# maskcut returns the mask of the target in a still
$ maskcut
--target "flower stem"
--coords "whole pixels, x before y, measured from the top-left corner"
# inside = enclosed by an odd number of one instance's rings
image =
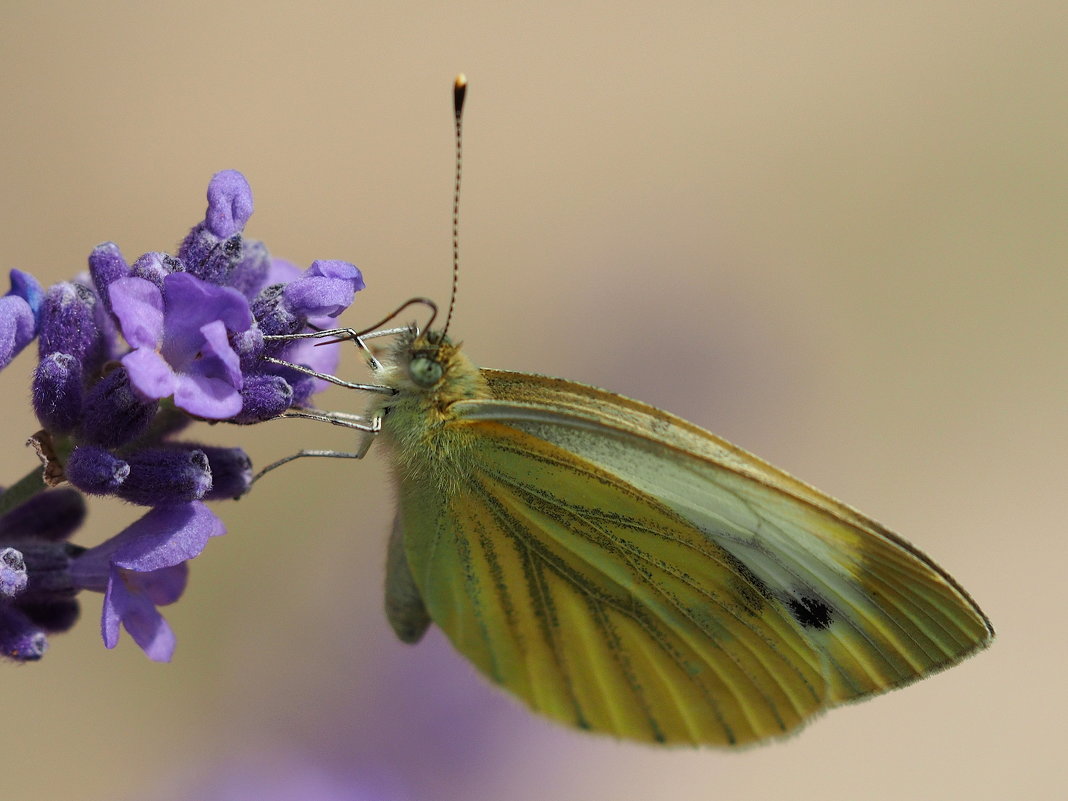
[[[16,483],[5,490],[0,495],[0,517],[25,502],[38,493],[47,488],[43,479],[43,469],[38,465]]]

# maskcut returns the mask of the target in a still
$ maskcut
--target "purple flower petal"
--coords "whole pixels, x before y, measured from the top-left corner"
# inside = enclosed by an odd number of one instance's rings
[[[225,533],[225,528],[217,516],[199,501],[186,504],[154,508],[114,538],[110,550],[112,565],[140,572],[148,572],[174,566],[199,554],[210,538]]]
[[[148,348],[138,348],[120,359],[129,377],[130,384],[144,400],[157,400],[168,397],[175,393],[180,379],[165,359],[157,352]]]
[[[183,593],[188,581],[189,568],[185,561],[175,566],[154,571],[148,573],[136,574],[137,584],[143,594],[158,606],[163,606],[171,604],[177,601]]]
[[[109,577],[105,585],[102,609],[101,632],[105,647],[109,649],[115,648],[118,644],[120,632],[119,627],[129,594],[123,584],[121,580],[115,581]]]
[[[247,330],[252,325],[252,317],[247,299],[235,289],[206,283],[187,273],[177,273],[167,276],[164,282],[166,313],[163,353],[169,362],[180,371],[199,354],[203,339],[202,327],[214,321],[221,321],[229,332],[239,332]]]
[[[113,648],[118,642],[119,636],[118,625],[120,620],[134,640],[150,659],[159,662],[168,662],[172,657],[176,642],[173,632],[150,599],[139,593],[129,592],[122,577],[116,569],[105,594],[101,628],[106,647]]]
[[[104,591],[113,566],[140,572],[149,572],[171,567],[198,555],[211,537],[220,535],[226,531],[223,524],[202,502],[154,508],[114,537],[82,553],[73,559],[70,569],[71,578],[78,587],[95,591]]]
[[[226,329],[222,321],[216,320],[200,328],[204,341],[200,353],[201,358],[193,365],[191,372],[225,380],[236,389],[240,389],[242,385],[242,375],[240,367],[240,358],[230,343]]]
[[[340,357],[340,344],[319,344],[313,339],[294,340],[286,346],[280,357],[286,361],[308,367],[318,372],[331,375],[336,373]],[[306,378],[309,383],[299,402],[305,401],[308,397],[329,387],[329,383],[323,380],[294,374],[292,380],[300,381]]]
[[[123,336],[133,348],[155,348],[162,342],[164,330],[164,308],[163,297],[158,287],[146,279],[134,277],[116,279],[108,286],[112,308],[119,321]]]
[[[208,419],[225,420],[239,413],[242,405],[240,392],[231,384],[221,379],[199,375],[179,374],[174,393],[174,402],[180,408],[194,415]]]
[[[281,283],[286,284],[296,280],[301,277],[302,271],[299,266],[292,262],[285,259],[272,257],[270,261],[270,267],[267,278],[267,284],[277,284]]]
[[[315,260],[305,273],[309,276],[316,276],[345,281],[351,284],[353,291],[359,291],[366,287],[360,271],[354,264],[340,260]]]
[[[253,212],[253,199],[250,187],[244,176],[236,170],[225,170],[215,174],[209,184],[207,195],[209,203],[205,219],[208,229],[215,235],[224,239],[241,232],[245,224]]]
[[[123,617],[123,623],[133,639],[150,659],[157,662],[170,662],[177,642],[171,628],[149,599],[141,595],[131,594],[131,601]]]
[[[262,288],[268,284],[268,278],[271,260],[268,250],[262,242],[243,238],[240,257],[229,275],[228,284],[239,291],[250,300],[256,296]]]

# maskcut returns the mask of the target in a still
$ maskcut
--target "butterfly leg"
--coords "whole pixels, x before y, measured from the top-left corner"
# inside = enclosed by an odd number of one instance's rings
[[[305,366],[269,356],[263,356],[264,360],[328,382],[345,388],[387,394],[395,394],[394,389],[379,385],[350,382],[332,375],[319,372]]]
[[[364,435],[357,450],[352,452],[330,450],[308,449],[302,450],[269,464],[253,477],[250,487],[267,473],[298,458],[311,457],[321,457],[355,459],[362,459],[368,451],[376,435],[381,429],[381,417],[377,416],[369,418],[347,413],[307,409],[294,409],[282,415],[282,417],[318,420],[362,432]]]
[[[351,328],[343,328],[327,329],[309,332],[283,335],[264,335],[264,341],[292,341],[302,339],[319,339],[334,338],[318,344],[332,344],[348,340],[354,343],[372,372],[379,372],[383,367],[364,340],[378,337],[395,335],[406,332],[410,329],[405,326],[360,333]],[[316,373],[308,368],[269,356],[263,356],[266,361],[295,369],[299,371],[348,388],[367,389],[373,391],[381,391],[380,388],[371,389],[371,385],[355,385],[325,374]]]

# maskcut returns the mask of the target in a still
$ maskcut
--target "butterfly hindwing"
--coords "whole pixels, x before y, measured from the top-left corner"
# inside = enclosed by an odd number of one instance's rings
[[[388,621],[399,639],[407,643],[416,643],[422,638],[430,624],[430,618],[410,571],[405,551],[404,534],[401,514],[397,514],[388,543],[387,556],[385,596],[385,607]]]

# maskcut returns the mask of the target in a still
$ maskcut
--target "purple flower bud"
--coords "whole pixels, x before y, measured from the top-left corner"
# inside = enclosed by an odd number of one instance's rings
[[[131,441],[145,432],[151,423],[158,407],[158,401],[144,401],[133,391],[126,370],[117,367],[106,375],[92,387],[85,400],[82,424],[82,436],[85,442],[106,447],[118,447]]]
[[[251,189],[245,177],[237,170],[225,170],[215,174],[211,180],[207,191],[208,205],[205,222],[209,231],[216,236],[224,239],[240,233],[253,212],[253,199]]]
[[[3,547],[0,551],[0,597],[11,598],[19,594],[25,589],[28,582],[28,577],[25,561],[21,552],[12,547]]]
[[[129,276],[145,279],[156,285],[158,289],[162,289],[164,279],[171,273],[185,271],[181,261],[163,252],[150,252],[143,255],[136,260],[130,269]]]
[[[264,334],[257,326],[233,335],[233,347],[239,358],[242,372],[254,372],[262,366],[262,359],[265,349]]]
[[[154,448],[136,451],[127,455],[126,460],[129,466],[129,474],[116,489],[116,494],[124,500],[140,505],[151,506],[184,503],[202,499],[212,486],[212,475],[207,457],[203,451],[198,449],[166,448]]]
[[[17,661],[36,661],[42,657],[48,646],[46,635],[40,628],[33,624],[21,610],[13,606],[0,605],[0,653]]]
[[[293,389],[293,399],[290,406],[307,406],[313,395],[323,390],[326,383],[310,376],[297,373],[292,383]]]
[[[264,335],[286,335],[299,332],[306,322],[299,318],[289,310],[284,302],[284,284],[273,284],[264,288],[251,303],[251,312],[259,328]]]
[[[292,405],[293,390],[289,383],[281,376],[264,374],[246,376],[243,388],[241,392],[242,406],[240,413],[233,418],[233,422],[244,424],[253,424],[277,417]]]
[[[83,381],[82,364],[75,356],[57,351],[43,357],[34,372],[32,383],[32,400],[35,412],[43,427],[54,433],[68,433],[76,427],[81,418],[83,398]]]
[[[313,339],[302,339],[286,343],[276,355],[287,362],[304,366],[321,373],[329,375],[335,373],[338,365],[340,352],[338,344],[326,344]],[[305,405],[312,395],[325,389],[329,384],[324,381],[293,370],[280,368],[272,371],[284,376],[293,386],[294,395],[291,405]]]
[[[355,265],[341,261],[317,260],[307,269],[302,277],[286,285],[284,291],[284,296],[287,307],[294,315],[304,318],[335,318],[352,303],[355,292],[365,287],[362,275]]]
[[[243,239],[241,253],[238,261],[235,265],[229,277],[229,284],[251,300],[270,282],[271,260],[270,255],[265,245],[258,240]]]
[[[87,445],[76,447],[68,459],[66,466],[66,477],[71,484],[86,493],[99,495],[116,493],[129,476],[132,469],[127,462],[115,456],[103,448]]]
[[[0,368],[6,367],[33,338],[37,327],[37,323],[30,305],[22,298],[16,295],[7,295],[0,298]]]
[[[90,274],[98,295],[103,301],[105,307],[110,313],[111,309],[108,291],[109,285],[115,280],[126,277],[129,273],[129,268],[118,246],[112,242],[106,242],[97,246],[90,255],[88,261]]]
[[[71,546],[66,543],[29,540],[19,545],[24,558],[29,579],[28,586],[19,599],[20,606],[26,603],[48,603],[73,597],[77,590],[70,575],[71,557]]]
[[[68,598],[41,603],[21,603],[21,598],[19,607],[31,622],[47,633],[59,633],[69,630],[77,621],[80,615],[80,605],[76,599]]]
[[[99,363],[106,347],[95,318],[97,299],[91,289],[80,284],[68,282],[54,284],[46,293],[42,307],[39,347],[41,357],[58,352],[72,355],[86,366]]]
[[[187,272],[208,283],[217,284],[227,283],[231,273],[240,259],[242,248],[242,240],[239,234],[224,239],[216,236],[205,228],[206,224],[202,223],[193,228],[179,247],[178,255]]]
[[[204,500],[220,500],[237,498],[244,494],[251,485],[253,475],[251,459],[242,448],[181,444],[183,448],[196,448],[206,456],[210,467],[211,477],[211,488],[204,496]]]
[[[72,488],[60,488],[38,493],[0,518],[0,541],[12,543],[30,538],[43,541],[60,542],[68,539],[84,520],[86,513],[86,507],[83,495]]]
[[[10,274],[11,291],[7,294],[20,297],[28,303],[35,317],[39,315],[44,296],[44,290],[35,277],[28,273],[17,269],[11,269]]]

